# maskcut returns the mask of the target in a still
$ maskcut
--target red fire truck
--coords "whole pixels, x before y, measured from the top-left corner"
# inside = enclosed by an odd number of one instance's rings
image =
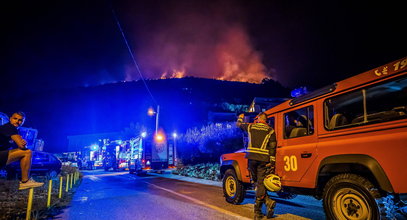
[[[175,137],[167,138],[162,132],[158,135],[147,137],[147,135],[143,134],[138,138],[133,139],[131,142],[131,154],[130,158],[129,169],[130,173],[137,173],[137,174],[146,172],[146,170],[159,170],[166,169],[175,165],[175,144],[176,139]]]

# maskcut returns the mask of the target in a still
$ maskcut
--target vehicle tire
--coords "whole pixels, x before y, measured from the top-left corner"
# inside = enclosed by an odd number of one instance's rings
[[[109,170],[109,167],[104,167],[104,170],[107,171]]]
[[[129,173],[132,174],[136,173],[135,172],[135,170],[129,169]]]
[[[293,199],[297,197],[297,194],[287,192],[281,191],[275,193],[277,194],[279,198],[286,199]]]
[[[389,201],[388,197],[381,197],[381,196],[377,188],[368,180],[358,175],[346,173],[335,176],[329,180],[324,189],[323,196],[323,205],[327,219],[351,219],[356,220],[358,219],[363,220],[392,219],[391,215],[394,215],[391,210],[392,209],[391,204],[385,204]]]
[[[246,192],[245,188],[241,181],[239,181],[234,170],[232,169],[228,169],[225,173],[223,180],[223,190],[224,196],[227,202],[233,204],[239,204],[243,202]]]

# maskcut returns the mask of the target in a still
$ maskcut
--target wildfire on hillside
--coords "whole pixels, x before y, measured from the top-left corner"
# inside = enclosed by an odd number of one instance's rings
[[[181,78],[185,77],[185,70],[174,70],[170,72],[165,72],[161,75],[160,79],[177,78]]]
[[[186,49],[184,45],[174,42],[167,42],[166,46],[157,55],[154,50],[148,51],[142,51],[147,55],[142,59],[143,65],[146,69],[147,78],[161,79],[174,78],[181,78],[190,76],[215,79],[231,81],[238,81],[254,83],[260,83],[264,78],[269,77],[266,72],[266,68],[263,64],[261,58],[261,54],[253,49],[247,36],[243,29],[235,28],[223,32],[220,40],[213,45],[202,44],[190,45]],[[136,80],[138,75],[134,73],[134,69],[130,68],[127,74],[127,80]]]
[[[266,77],[270,77],[269,72],[264,64],[262,54],[254,46],[246,24],[235,5],[204,4],[211,13],[210,18],[197,7],[178,6],[174,8],[168,8],[158,19],[162,19],[153,23],[157,26],[149,26],[149,32],[142,32],[138,37],[140,44],[136,52],[143,77],[151,79],[178,78],[191,76],[195,77],[256,83],[260,83]],[[128,65],[126,72],[126,80],[138,80],[140,76],[139,71],[132,65]]]

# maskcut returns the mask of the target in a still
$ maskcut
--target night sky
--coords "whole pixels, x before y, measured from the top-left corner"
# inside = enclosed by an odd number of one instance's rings
[[[272,78],[290,89],[305,86],[313,90],[406,56],[406,1],[387,1],[383,4],[370,1],[332,1],[310,2],[263,0],[150,0],[146,1],[120,0],[116,1],[98,0],[91,1],[61,0],[57,1],[13,1],[1,7],[1,38],[2,43],[0,65],[0,112],[14,111],[6,104],[24,102],[37,110],[31,112],[47,112],[24,98],[47,91],[51,94],[58,89],[71,89],[125,81],[141,80],[120,30],[119,23],[144,78],[153,79],[192,76],[206,78],[259,83],[264,77]],[[39,114],[32,114],[29,119],[40,132],[64,140],[68,131],[62,131],[56,136],[49,130],[41,128],[44,118]],[[53,107],[59,104],[47,103]],[[63,117],[54,114],[54,118]]]
[[[2,5],[2,37],[3,41],[1,65],[1,98],[20,95],[41,90],[97,85],[119,81],[140,79],[126,47],[112,11],[115,12],[130,46],[145,78],[194,76],[219,79],[258,82],[265,77],[270,77],[291,88],[306,86],[317,88],[406,56],[406,34],[405,1],[389,1],[381,4],[368,1],[334,1],[308,2],[263,0],[245,1],[241,0],[219,1],[162,0],[150,1],[63,1],[14,1],[7,6]]]

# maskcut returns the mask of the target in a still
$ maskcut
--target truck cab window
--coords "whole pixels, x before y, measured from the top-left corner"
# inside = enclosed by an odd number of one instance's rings
[[[309,106],[304,108],[285,113],[284,116],[284,134],[285,138],[294,138],[298,137],[311,135],[314,133],[313,118],[314,118],[313,113],[313,106]]]
[[[351,126],[358,126],[368,124],[383,122],[405,118],[407,117],[407,78],[403,77],[370,87],[354,91],[332,98],[325,100],[325,117],[328,117],[325,121],[325,127],[329,130],[334,130],[344,128]]]

